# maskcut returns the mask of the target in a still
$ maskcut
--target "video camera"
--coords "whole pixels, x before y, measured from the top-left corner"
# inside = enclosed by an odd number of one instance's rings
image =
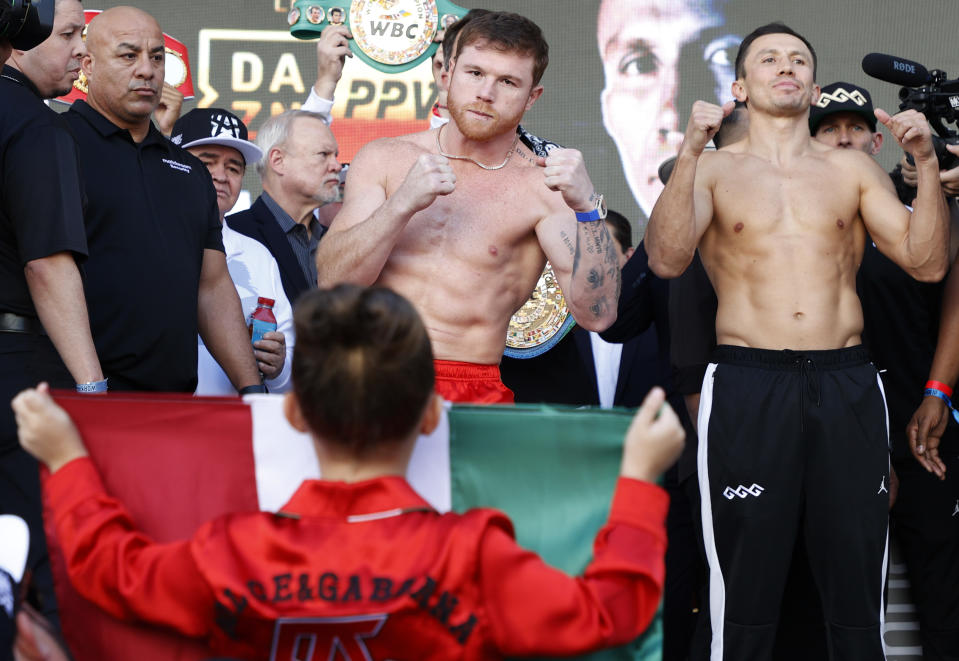
[[[46,40],[52,32],[55,9],[55,0],[0,0],[0,39],[7,39],[16,50],[30,50]]]
[[[922,65],[909,60],[879,53],[871,53],[862,58],[862,70],[874,78],[902,86],[899,92],[900,110],[913,109],[923,113],[936,133],[933,137],[933,141],[940,169],[951,169],[959,166],[959,158],[944,148],[946,144],[959,144],[959,134],[944,124],[959,122],[959,79],[948,80],[945,71],[935,69],[930,72]]]

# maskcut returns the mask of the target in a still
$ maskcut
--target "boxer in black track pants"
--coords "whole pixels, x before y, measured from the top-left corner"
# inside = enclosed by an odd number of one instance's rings
[[[698,470],[702,497],[702,522],[710,574],[709,617],[714,632],[725,622],[724,641],[713,636],[713,653],[719,645],[738,652],[715,658],[764,659],[773,646],[783,591],[797,534],[804,535],[811,569],[821,595],[831,645],[840,659],[883,659],[879,628],[886,557],[889,468],[885,402],[877,371],[862,346],[826,351],[776,351],[724,345],[717,348],[705,377],[700,401]],[[728,575],[738,579],[728,584],[723,578]]]
[[[714,661],[770,660],[783,584],[795,539],[805,539],[814,581],[822,597],[829,660],[871,661],[884,658],[881,639],[883,571],[886,553],[889,478],[888,429],[881,384],[861,345],[863,317],[854,282],[868,234],[879,249],[918,280],[940,280],[948,268],[948,218],[927,119],[912,110],[892,116],[877,108],[875,116],[917,163],[919,185],[912,213],[900,204],[888,176],[867,154],[820,144],[809,136],[809,110],[819,96],[815,53],[809,41],[783,24],[768,24],[746,36],[737,55],[732,95],[746,105],[750,120],[746,138],[715,151],[703,151],[734,104],[695,103],[671,177],[652,212],[645,236],[650,268],[662,278],[681,275],[697,250],[717,295],[716,337],[721,348],[704,384],[700,406],[699,470],[705,547],[711,548],[709,642],[694,651],[693,658]]]

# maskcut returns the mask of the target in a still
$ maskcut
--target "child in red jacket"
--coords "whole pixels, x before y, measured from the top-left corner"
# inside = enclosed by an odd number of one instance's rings
[[[651,482],[675,460],[682,446],[683,430],[660,389],[653,390],[637,414],[626,436],[621,472],[607,524],[596,536],[594,558],[581,577],[571,578],[516,545],[509,520],[497,511],[480,509],[461,514],[438,514],[403,478],[417,437],[438,425],[442,403],[433,390],[433,362],[427,331],[409,302],[389,290],[342,285],[328,291],[312,291],[299,300],[295,314],[296,345],[292,368],[294,387],[285,400],[285,413],[293,427],[310,433],[323,470],[323,480],[306,480],[280,511],[229,514],[205,524],[191,540],[159,545],[138,531],[121,503],[108,496],[69,416],[51,400],[45,384],[22,393],[13,401],[23,446],[52,471],[46,489],[71,579],[79,592],[118,618],[154,622],[209,641],[213,653],[251,659],[495,659],[509,656],[578,654],[631,641],[648,625],[658,606],[664,574],[666,494]]]

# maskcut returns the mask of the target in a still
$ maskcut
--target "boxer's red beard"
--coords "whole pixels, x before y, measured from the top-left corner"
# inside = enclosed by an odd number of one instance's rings
[[[461,105],[450,95],[447,102],[451,117],[463,135],[470,140],[484,142],[506,133],[512,132],[515,128],[522,116],[522,111],[511,117],[503,117],[489,105],[479,102]],[[476,116],[473,112],[488,115],[484,118]]]

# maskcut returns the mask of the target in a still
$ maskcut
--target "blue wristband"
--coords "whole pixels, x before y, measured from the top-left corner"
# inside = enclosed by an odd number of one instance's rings
[[[594,204],[594,208],[587,212],[574,211],[576,220],[583,223],[594,222],[605,219],[607,215],[607,209],[604,196],[594,191],[590,196],[589,201]]]
[[[949,409],[951,410],[953,418],[959,423],[959,413],[953,405],[950,398],[943,391],[933,388],[927,388],[924,392],[924,396],[934,396],[944,401]]]
[[[589,212],[575,212],[576,220],[579,222],[594,222],[603,219],[600,209],[594,209]]]
[[[76,392],[80,393],[91,394],[105,393],[109,390],[107,385],[108,379],[105,378],[99,381],[88,382],[80,384],[76,384]]]

